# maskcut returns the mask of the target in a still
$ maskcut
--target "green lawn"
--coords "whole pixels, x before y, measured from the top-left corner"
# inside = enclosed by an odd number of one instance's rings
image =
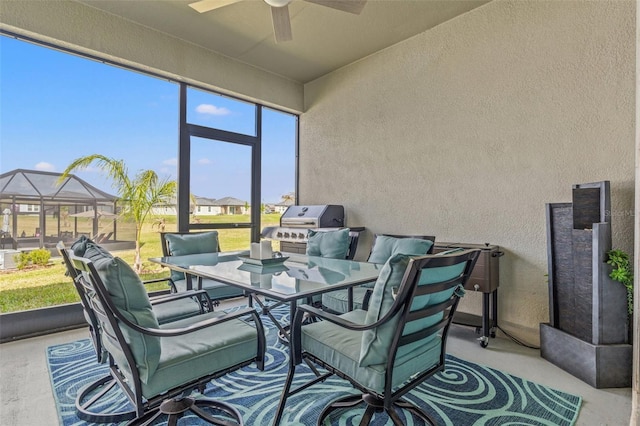
[[[38,308],[68,303],[78,302],[79,298],[70,280],[65,274],[65,269],[61,258],[55,257],[50,260],[50,266],[19,271],[15,270],[4,271],[0,272],[0,313],[4,313]],[[142,280],[168,276],[168,271],[145,259],[161,256],[160,239],[157,226],[153,226],[153,222],[149,221],[143,228],[141,256],[144,262],[143,267]],[[250,234],[248,229],[224,229],[219,231],[221,247],[223,251],[249,249]],[[204,223],[227,223],[231,222],[246,223],[251,219],[246,215],[221,215],[201,218]],[[262,227],[279,224],[280,215],[276,214],[262,215]],[[131,265],[134,259],[134,250],[113,252]],[[176,229],[175,217],[165,217],[165,231],[172,231]],[[166,283],[150,286],[149,290],[167,289]]]

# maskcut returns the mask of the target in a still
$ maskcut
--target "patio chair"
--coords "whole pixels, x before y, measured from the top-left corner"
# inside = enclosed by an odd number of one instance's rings
[[[367,262],[383,264],[395,254],[420,255],[431,254],[435,240],[435,236],[417,235],[401,235],[376,234]],[[349,290],[339,290],[332,292],[326,293],[322,295],[322,308],[330,313],[341,314],[354,309],[360,309],[367,310],[369,299],[375,282],[371,282],[351,289],[352,295],[352,301],[349,300]]]
[[[106,234],[101,234],[100,238],[96,239],[96,242],[99,243],[103,243],[109,241],[113,235],[113,231]]]
[[[435,424],[424,410],[403,398],[405,394],[445,367],[446,342],[448,331],[460,297],[464,294],[464,286],[478,257],[479,250],[467,250],[447,255],[428,255],[411,257],[403,254],[394,255],[386,262],[374,287],[368,311],[354,310],[341,315],[334,315],[308,305],[299,306],[291,328],[292,351],[290,368],[274,424],[278,424],[289,396],[302,391],[334,374],[347,380],[362,393],[337,399],[320,413],[318,425],[335,409],[347,409],[364,402],[367,407],[359,425],[368,425],[376,412],[386,412],[395,426],[406,425],[395,409],[404,409],[431,425]],[[292,390],[291,386],[298,365],[304,361],[310,366],[316,377]],[[304,314],[317,316],[323,320],[302,325]],[[329,372],[321,374],[314,364],[321,366]]]
[[[230,404],[206,398],[195,398],[188,395],[196,388],[202,392],[208,381],[255,362],[257,369],[263,370],[266,345],[263,324],[254,309],[246,308],[231,313],[211,312],[162,325],[158,321],[141,280],[127,263],[116,257],[91,260],[70,255],[73,267],[80,272],[76,277],[76,281],[92,307],[99,323],[100,338],[107,350],[110,373],[135,408],[134,419],[130,424],[150,424],[163,415],[168,415],[167,424],[176,424],[178,418],[189,411],[211,424],[242,425],[242,417],[238,410]]]
[[[331,258],[353,260],[358,246],[360,231],[352,231],[348,228],[342,228],[340,229],[326,229],[308,230],[306,249],[306,254],[312,256],[318,256]]]
[[[310,256],[318,256],[326,258],[342,259],[353,260],[356,252],[359,239],[359,232],[352,232],[348,227],[336,230],[308,230],[308,239],[306,249],[306,254]],[[314,297],[312,301],[307,301],[317,306],[321,306],[323,296],[319,295]]]
[[[204,232],[187,233],[177,232],[162,232],[160,233],[163,256],[176,256],[205,253],[213,253],[220,252],[219,240],[217,231],[208,231]],[[200,290],[205,290],[216,307],[220,300],[242,296],[244,295],[242,290],[214,280],[206,279],[198,279],[195,286],[193,284],[193,279],[190,275],[180,272],[171,270],[170,283],[173,292],[180,292],[189,290],[195,287]]]
[[[162,295],[150,299],[154,311],[160,324],[168,323],[214,310],[205,291],[194,292],[177,295]],[[99,378],[79,391],[75,401],[77,415],[80,419],[91,422],[110,423],[127,420],[133,417],[134,411],[121,411],[109,413],[104,413],[92,410],[116,383],[111,376],[107,375]],[[67,270],[66,275],[70,276],[79,295],[84,315],[89,327],[90,337],[96,352],[97,362],[102,363],[106,362],[108,355],[101,338],[99,321],[90,302],[78,281],[79,272],[70,260],[71,254],[62,241],[57,244],[58,251],[62,258]],[[77,251],[92,258],[113,258],[110,254],[87,238],[83,237],[74,244]],[[166,278],[142,282],[144,283],[167,281]],[[95,397],[96,390],[100,390]],[[88,395],[95,395],[89,399]]]
[[[204,291],[192,291],[181,294],[167,294],[150,297],[154,312],[160,324],[171,322],[204,313],[209,312],[213,310],[213,303]],[[113,258],[112,254],[101,246],[86,237],[82,236],[77,241],[72,244],[70,248],[74,255],[78,257],[84,257],[93,260],[105,258]],[[73,278],[78,274],[68,260],[68,255],[64,251],[65,245],[61,241],[57,246],[67,268],[67,273]],[[169,282],[170,277],[166,277],[142,281],[143,285],[148,285],[156,283]]]

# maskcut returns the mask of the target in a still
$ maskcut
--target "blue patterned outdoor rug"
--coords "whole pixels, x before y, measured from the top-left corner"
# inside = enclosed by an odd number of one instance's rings
[[[562,392],[486,367],[448,355],[446,371],[436,375],[409,393],[406,398],[426,409],[439,425],[465,426],[474,425],[541,425],[558,426],[575,424],[581,404],[581,397]],[[260,371],[250,365],[211,382],[203,395],[229,402],[241,411],[246,426],[266,426],[271,424],[285,380],[288,367],[288,349],[276,338],[276,329],[267,317],[263,317],[268,344],[265,371]],[[76,417],[74,402],[79,389],[108,372],[107,366],[96,363],[92,344],[89,338],[47,348],[48,364],[61,425],[82,425],[87,424]],[[320,411],[333,400],[356,391],[344,380],[334,377],[289,398],[281,425],[315,426]],[[347,411],[334,412],[325,424],[338,425],[357,425],[364,410],[360,407]],[[108,407],[118,407],[129,404],[118,388],[111,397]],[[296,375],[297,384],[307,380],[314,374],[305,366],[299,366]],[[392,424],[385,415],[378,415],[370,425],[379,426]],[[423,425],[423,422],[400,413],[406,426]],[[186,416],[178,424],[193,425],[200,423],[199,418]]]

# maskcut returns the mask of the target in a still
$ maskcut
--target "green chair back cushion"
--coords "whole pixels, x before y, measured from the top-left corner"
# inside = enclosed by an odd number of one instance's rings
[[[395,301],[393,288],[400,287],[409,262],[410,256],[398,254],[388,260],[384,266],[373,289],[366,318],[364,324],[371,324],[376,322],[388,312]],[[399,314],[373,330],[366,330],[363,334],[360,357],[360,366],[365,366],[385,363],[388,358],[388,351],[399,321]],[[423,269],[420,274],[418,286],[427,285],[452,279],[460,275],[466,266],[466,261],[451,266]],[[439,303],[449,298],[455,289],[451,289],[432,294],[415,297],[412,302],[411,307],[412,311],[431,305]],[[403,330],[404,335],[426,328],[442,319],[441,313],[406,324]],[[398,356],[414,349],[414,344],[407,347],[401,348]],[[420,344],[426,344],[423,340]]]
[[[382,318],[390,309],[394,301],[392,289],[399,287],[402,282],[410,257],[401,253],[390,258],[384,265],[377,279],[369,302],[369,306],[365,320],[365,324],[372,324]],[[362,367],[384,363],[387,359],[390,342],[399,319],[394,318],[374,329],[364,331],[362,337],[359,365]]]
[[[158,322],[153,311],[146,289],[138,276],[128,264],[118,257],[97,259],[97,245],[88,244],[87,252],[94,257],[94,264],[115,306],[123,316],[136,325],[147,328],[159,328]],[[153,336],[145,335],[123,325],[121,330],[132,351],[141,380],[146,383],[156,370],[160,357],[160,338]],[[113,346],[109,344],[110,350],[114,350]]]
[[[190,234],[165,234],[165,238],[168,246],[168,251],[171,256],[179,256],[192,254],[209,253],[213,253],[218,252],[219,244],[218,235],[218,231],[209,231]],[[184,274],[180,272],[171,271],[171,278],[174,282],[185,279]]]
[[[400,238],[383,235],[380,235],[376,237],[368,262],[375,263],[384,264],[388,259],[397,254],[416,255],[425,255],[433,245],[433,242],[429,240],[414,238]]]
[[[94,260],[102,258],[112,258],[113,256],[105,249],[96,243],[92,240],[83,235],[76,241],[72,244],[70,248],[73,252],[75,256],[87,258],[93,261]],[[87,252],[88,247],[90,249],[88,255]],[[95,255],[96,259],[93,259]]]
[[[349,235],[350,230],[347,228],[336,230],[337,231],[327,231],[323,232],[311,230],[308,231],[308,239],[307,243],[306,254],[310,256],[318,256],[337,259],[345,259],[348,253],[350,240]]]
[[[450,266],[424,269],[420,277],[418,285],[421,286],[449,280],[459,276],[464,270],[467,262],[463,262]],[[412,302],[410,310],[413,311],[425,308],[432,305],[436,305],[450,298],[455,291],[460,297],[464,297],[464,289],[460,284],[457,287],[426,295],[415,297]],[[423,330],[441,321],[444,316],[444,312],[440,312],[433,315],[416,320],[405,324],[402,335],[406,335]],[[426,344],[437,336],[434,334],[418,341],[414,342],[399,349],[398,355],[400,356],[415,349],[420,346]],[[439,252],[436,256],[443,255]]]

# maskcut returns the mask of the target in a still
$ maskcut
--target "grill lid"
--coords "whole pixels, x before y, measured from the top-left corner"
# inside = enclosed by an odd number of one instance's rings
[[[344,207],[340,205],[309,205],[305,206],[289,206],[280,218],[280,225],[284,227],[290,227],[312,229],[327,227],[340,227],[344,226]]]

